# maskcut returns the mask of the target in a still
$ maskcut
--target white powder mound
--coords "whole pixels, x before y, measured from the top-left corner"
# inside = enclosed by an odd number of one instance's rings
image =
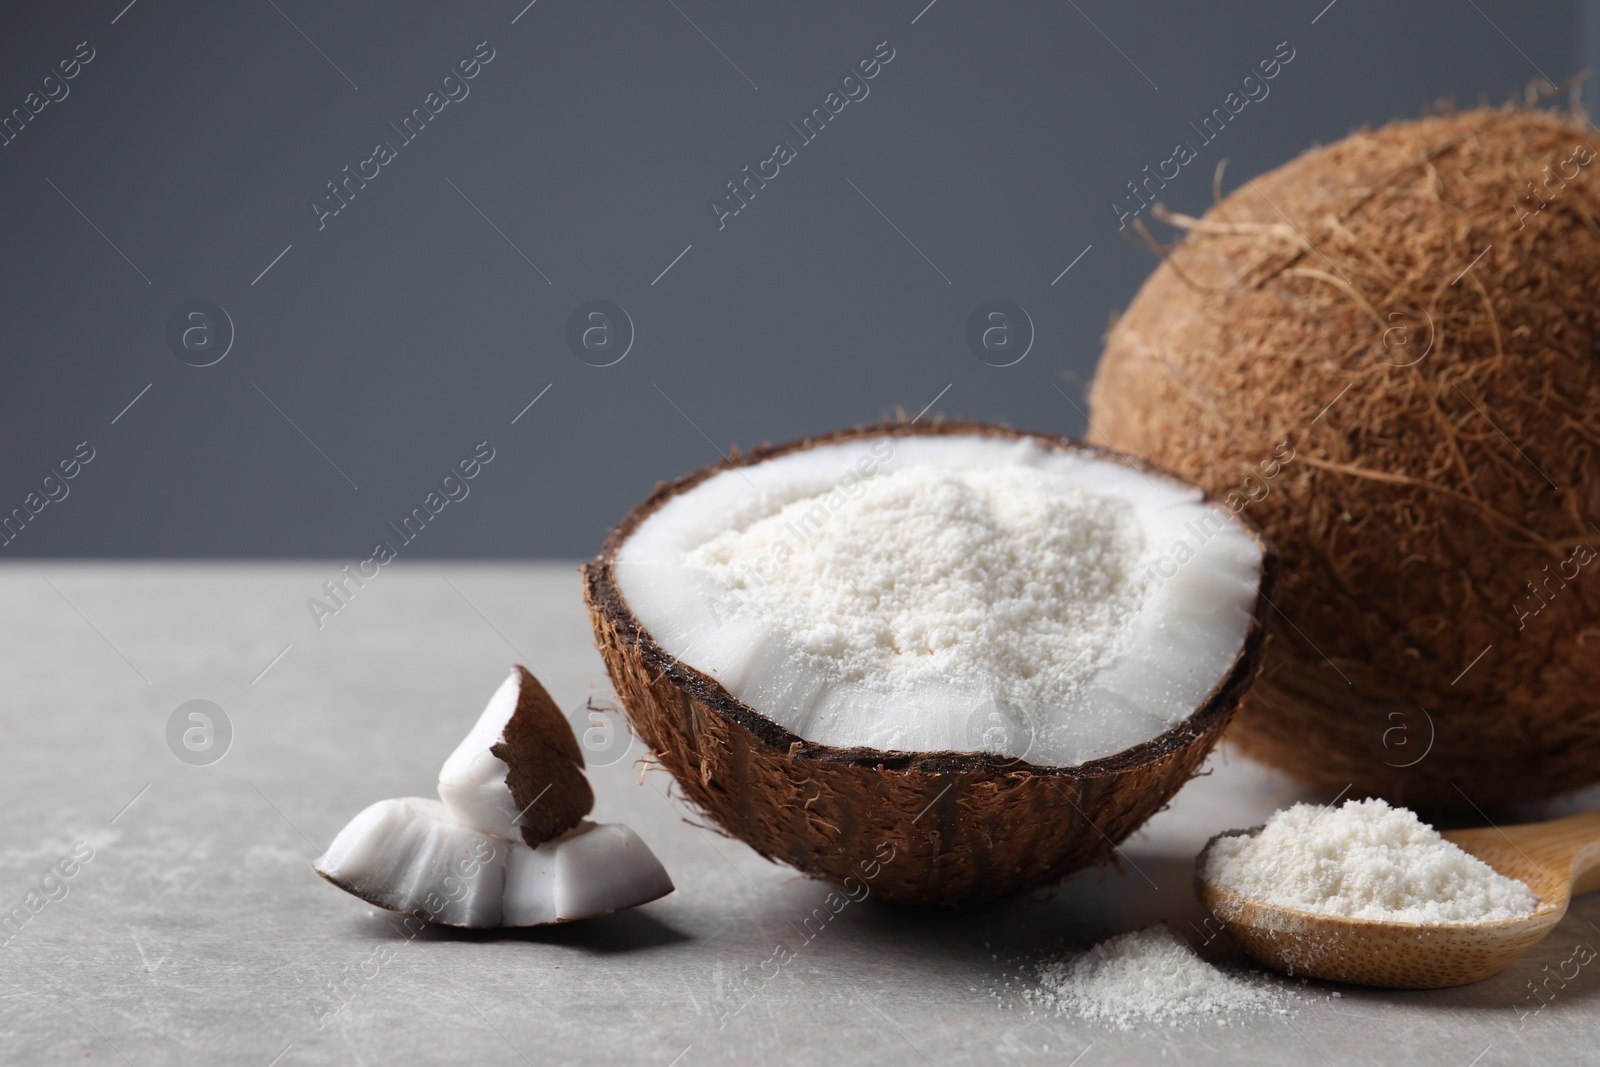
[[[1362,919],[1427,923],[1485,922],[1524,917],[1536,910],[1538,898],[1526,884],[1504,876],[1447,840],[1405,807],[1393,807],[1380,798],[1348,802],[1333,810],[1301,803],[1274,814],[1257,834],[1222,837],[1210,847],[1201,876],[1205,881],[1253,899],[1314,912]]]
[[[1032,1001],[1128,1030],[1141,1021],[1176,1024],[1193,1018],[1245,1011],[1286,1012],[1281,995],[1271,988],[1220,969],[1203,960],[1169,927],[1161,925],[1107,939],[1081,955],[1044,964],[1039,970],[1039,989],[1028,996]]]
[[[922,465],[882,476],[869,494],[796,547],[774,580],[762,581],[749,570],[748,561],[771,556],[778,544],[791,544],[814,500],[800,499],[742,529],[723,531],[686,558],[733,595],[731,610],[753,614],[783,629],[817,674],[831,684],[847,682],[888,699],[934,683],[975,689],[993,685],[996,704],[1015,707],[1041,706],[1073,682],[1100,669],[1128,631],[1118,623],[1134,614],[1143,592],[1131,577],[1145,549],[1142,531],[1127,501],[1080,486],[1061,475],[1026,467],[954,470]]]

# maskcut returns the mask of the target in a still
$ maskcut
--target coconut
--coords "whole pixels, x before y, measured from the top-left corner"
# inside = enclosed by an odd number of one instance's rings
[[[642,840],[628,826],[580,820],[570,831],[533,847],[459,824],[442,802],[430,798],[404,797],[377,801],[352,819],[313,865],[318,874],[346,892],[387,910],[441,925],[475,929],[536,926],[601,916],[654,900],[674,889],[668,874]]]
[[[717,826],[763,855],[853,890],[863,885],[887,899],[937,905],[969,904],[1033,890],[1103,860],[1195,773],[1257,669],[1263,630],[1260,615],[1276,559],[1253,529],[1187,483],[1149,465],[1065,439],[969,422],[859,428],[739,455],[659,487],[612,531],[598,557],[583,568],[585,595],[599,648],[631,723],[685,793]],[[1089,563],[1026,576],[1005,600],[1005,576],[983,569],[1027,528],[974,545],[969,527],[896,506],[919,499],[920,478],[980,517],[1013,510],[1026,517],[1054,492],[1078,502],[1080,524],[1126,522],[1111,541],[1122,569]],[[1109,617],[1068,667],[1049,676],[974,666],[972,646],[1014,653],[1091,617]],[[943,632],[916,613],[933,604],[968,608],[961,632]],[[912,564],[898,559],[891,521],[938,550]],[[772,589],[798,590],[798,572],[812,580],[807,611],[783,613]],[[791,539],[782,553],[742,559],[739,553],[773,535]],[[1174,564],[1169,550],[1191,530],[1205,529],[1196,550]],[[863,653],[859,635],[877,630],[881,618],[884,640]]]
[[[476,929],[535,926],[604,915],[654,900],[674,890],[670,877],[646,844],[626,825],[594,823],[584,818],[592,808],[594,796],[582,772],[582,753],[567,721],[532,673],[518,665],[496,691],[471,730],[441,768],[437,785],[439,799],[410,797],[381,800],[365,808],[346,824],[312,867],[324,879],[366,902],[427,922]]]
[[[1199,219],[1168,216],[1187,231],[1111,329],[1092,392],[1092,439],[1153,459],[1218,494],[1241,493],[1285,563],[1262,675],[1229,733],[1243,751],[1322,787],[1432,808],[1498,805],[1600,781],[1600,577],[1590,573],[1600,537],[1600,362],[1594,354],[1600,315],[1600,139],[1582,122],[1539,112],[1513,109],[1441,115],[1360,132],[1242,185]]]

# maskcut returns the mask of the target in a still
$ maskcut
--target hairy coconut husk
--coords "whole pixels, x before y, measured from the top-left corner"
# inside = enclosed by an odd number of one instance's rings
[[[1264,670],[1229,733],[1243,751],[1317,785],[1434,809],[1489,807],[1600,781],[1600,565],[1544,587],[1547,576],[1600,547],[1600,358],[1600,154],[1600,135],[1583,123],[1535,111],[1479,110],[1388,125],[1313,151],[1237,189],[1198,220],[1172,217],[1187,230],[1111,330],[1092,394],[1092,439],[1148,457],[1221,494],[1253,475],[1271,491],[1248,510],[1282,553],[1285,574]],[[1270,481],[1262,465],[1286,441],[1295,457]]]
[[[1116,845],[1154,814],[1195,774],[1260,666],[1264,604],[1260,598],[1240,655],[1195,714],[1158,737],[1105,759],[1074,767],[1043,767],[978,753],[922,753],[834,747],[803,740],[729,694],[716,680],[664,652],[630,610],[615,581],[612,560],[642,521],[671,498],[721,471],[819,445],[880,435],[981,434],[1031,440],[1046,448],[1083,451],[1171,480],[1168,472],[1069,440],[973,423],[935,422],[863,427],[736,456],[659,487],[612,531],[598,557],[582,568],[586,601],[599,648],[631,723],[685,792],[717,825],[767,857],[845,887],[864,885],[885,899],[950,907],[997,899],[1056,883],[1069,873],[1108,860]],[[1262,590],[1268,596],[1277,558],[1246,522],[1263,551]]]

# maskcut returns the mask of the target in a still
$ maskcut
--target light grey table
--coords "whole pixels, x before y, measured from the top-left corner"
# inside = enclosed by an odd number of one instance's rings
[[[437,769],[514,660],[536,668],[566,708],[607,687],[570,565],[390,565],[318,630],[306,605],[341,563],[286,565],[11,565],[0,569],[0,782],[0,912],[22,906],[28,920],[0,945],[0,1059],[7,1063],[384,1064],[418,1062],[481,1064],[927,1063],[1434,1064],[1450,1067],[1596,1062],[1600,1030],[1600,963],[1581,966],[1536,1015],[1528,986],[1562,969],[1579,943],[1600,948],[1600,895],[1579,902],[1553,936],[1506,974],[1458,991],[1395,993],[1292,982],[1291,1014],[1120,1032],[1075,1018],[1034,1012],[1020,995],[1031,962],[1070,946],[1167,919],[1180,927],[1200,917],[1189,888],[1194,852],[1218,829],[1251,824],[1300,795],[1292,784],[1223,753],[1126,847],[1125,869],[1081,872],[1053,896],[956,914],[853,903],[809,941],[799,929],[826,889],[690,822],[664,770],[639,771],[642,751],[594,772],[598,819],[627,821],[672,872],[677,892],[631,913],[559,928],[495,935],[432,931],[407,939],[383,915],[316,878],[307,863],[355,811],[381,797],[430,793]],[[185,765],[168,748],[170,713],[193,698],[214,701],[232,724],[231,748],[211,765]],[[766,981],[759,967],[782,941],[796,958]],[[93,850],[68,879],[51,875],[61,858]]]

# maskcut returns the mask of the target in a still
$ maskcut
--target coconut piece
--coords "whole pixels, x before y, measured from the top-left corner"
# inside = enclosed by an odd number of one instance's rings
[[[1493,807],[1600,782],[1600,580],[1593,562],[1600,544],[1600,368],[1593,341],[1600,332],[1600,189],[1594,132],[1578,117],[1511,109],[1464,111],[1363,130],[1245,183],[1187,227],[1110,332],[1091,396],[1093,439],[1155,460],[1217,493],[1254,497],[1248,511],[1283,553],[1285,578],[1262,679],[1245,702],[1230,734],[1244,752],[1318,786],[1430,809]]]
[[[439,772],[439,800],[411,797],[378,801],[349,821],[313,866],[327,880],[369,903],[431,922],[469,928],[524,927],[597,916],[645,903],[671,892],[674,885],[658,860],[632,830],[622,824],[597,824],[582,818],[592,809],[593,793],[582,771],[582,752],[559,708],[529,671],[517,665]]]
[[[583,755],[562,713],[544,688],[526,668],[518,665],[494,694],[475,725],[442,767],[437,786],[440,798],[456,822],[501,838],[520,838],[532,847],[570,830],[593,808],[593,793],[583,773]]]
[[[505,926],[519,926],[605,914],[654,900],[674,890],[673,883],[655,856],[630,828],[621,824],[596,824],[586,820],[561,837],[537,849],[512,849],[507,876]],[[555,920],[539,918],[543,913],[530,902],[544,899],[540,886],[547,884],[550,889],[549,899]]]
[[[585,594],[598,644],[631,722],[686,792],[715,822],[765,855],[840,884],[864,881],[887,898],[934,904],[970,904],[1051,884],[1072,871],[1101,861],[1193,775],[1258,667],[1264,604],[1276,558],[1252,528],[1192,487],[1153,467],[1064,439],[967,422],[868,427],[753,452],[662,485],[612,532],[598,558],[584,567]],[[875,527],[858,491],[895,505],[915,478],[939,483],[906,495],[905,519],[949,551],[922,572],[894,558],[893,507]],[[990,566],[1030,560],[1051,520],[1107,527],[1038,573],[1000,575]],[[770,532],[809,511],[821,533],[795,535],[780,567],[744,556]],[[790,583],[796,573],[812,575],[819,618],[812,619],[760,583]],[[876,645],[847,623],[834,634],[813,631],[854,611],[883,614],[887,632]],[[967,526],[916,510],[928,493],[971,511]],[[1151,572],[1185,530],[1206,530],[1180,565]],[[923,627],[916,613],[932,598],[967,624]],[[866,585],[860,608],[839,588]],[[1083,648],[1084,660],[1062,665],[1060,651]],[[1096,617],[1103,598],[1116,609]]]
[[[352,819],[313,866],[331,883],[379,907],[442,925],[471,928],[524,927],[595,917],[642,904],[673,891],[668,874],[643,842],[626,826],[580,821],[574,828],[536,848],[461,824],[441,801],[412,797],[378,801]]]

